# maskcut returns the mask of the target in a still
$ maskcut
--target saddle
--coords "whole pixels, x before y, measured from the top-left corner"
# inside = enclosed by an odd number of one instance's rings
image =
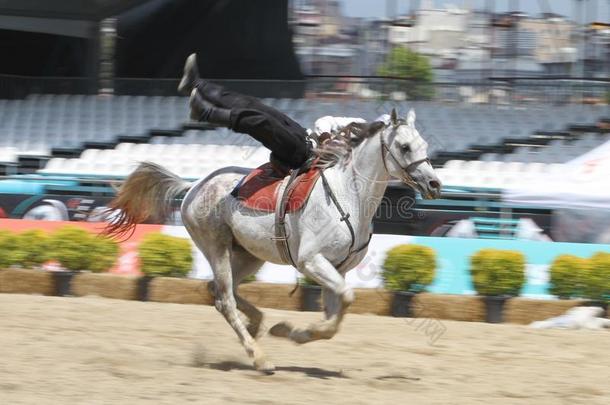
[[[253,210],[265,212],[276,212],[278,205],[283,203],[279,200],[284,200],[284,208],[286,213],[291,213],[300,210],[306,203],[317,180],[320,176],[320,169],[312,167],[297,175],[296,173],[290,176],[286,176],[286,173],[280,171],[271,163],[267,163],[255,169],[245,176],[236,188],[233,193],[243,206]],[[280,187],[285,183],[285,187]]]
[[[275,236],[271,239],[275,242],[282,259],[296,267],[288,243],[288,236],[285,225],[285,214],[300,210],[305,205],[317,180],[321,175],[321,171],[313,165],[301,170],[291,170],[289,177],[287,171],[278,168],[269,162],[253,170],[243,178],[232,193],[242,205],[256,211],[275,213]]]

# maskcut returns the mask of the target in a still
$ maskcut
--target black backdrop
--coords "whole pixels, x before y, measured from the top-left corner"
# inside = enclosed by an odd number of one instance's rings
[[[301,81],[303,77],[295,55],[287,19],[288,9],[287,0],[150,0],[118,14],[115,60],[115,73],[116,77],[145,78],[179,78],[185,58],[192,52],[197,52],[201,75],[208,78],[227,79],[285,80]],[[87,63],[91,41],[83,38],[13,30],[0,30],[0,49],[4,50],[0,58],[0,74],[31,76],[45,76],[84,77],[88,74]],[[277,85],[247,83],[234,86],[252,94],[263,96],[298,97],[302,94],[303,82]],[[68,18],[93,19],[94,15],[78,14],[76,9]],[[43,8],[37,11],[39,18],[50,11]],[[126,85],[126,92],[135,87]],[[133,0],[130,5],[143,2]]]
[[[287,0],[153,0],[121,15],[118,23],[117,77],[177,77],[181,71],[184,60],[191,52],[198,52],[201,75],[212,78],[243,79],[303,79],[294,53],[287,21]]]

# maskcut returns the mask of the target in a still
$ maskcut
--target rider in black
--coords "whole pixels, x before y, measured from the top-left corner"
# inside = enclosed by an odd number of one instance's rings
[[[196,55],[192,54],[187,59],[184,69],[184,75],[177,90],[184,95],[190,95],[191,118],[197,120],[227,127],[236,132],[248,134],[272,151],[272,161],[293,169],[301,168],[311,155],[311,145],[307,138],[307,132],[303,127],[281,112],[264,104],[256,98],[227,90],[221,86],[199,78],[196,62]]]

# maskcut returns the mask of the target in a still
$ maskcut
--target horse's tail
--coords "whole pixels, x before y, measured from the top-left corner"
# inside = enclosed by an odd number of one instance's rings
[[[192,183],[187,182],[159,165],[149,162],[142,162],[126,179],[119,189],[116,196],[108,205],[109,213],[118,213],[112,216],[109,223],[103,233],[111,236],[119,236],[127,234],[135,229],[136,224],[149,220],[162,224],[172,213],[173,203],[177,196],[191,188]]]

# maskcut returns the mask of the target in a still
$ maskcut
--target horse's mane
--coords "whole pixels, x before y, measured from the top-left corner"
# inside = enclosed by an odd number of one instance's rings
[[[380,121],[376,121],[371,123],[352,123],[345,127],[340,133],[332,135],[330,139],[321,144],[313,150],[317,159],[316,167],[324,169],[340,164],[344,165],[350,162],[353,149],[359,145],[366,139],[370,138],[381,130],[387,125]]]

